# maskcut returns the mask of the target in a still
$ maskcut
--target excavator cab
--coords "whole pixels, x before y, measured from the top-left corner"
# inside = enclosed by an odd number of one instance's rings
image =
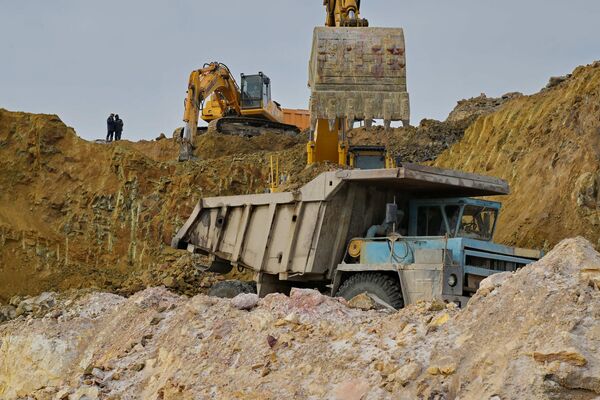
[[[239,99],[240,117],[266,120],[281,124],[270,124],[269,127],[286,130],[297,130],[297,128],[286,125],[287,123],[284,113],[279,104],[272,100],[271,95],[271,82],[270,78],[260,71],[258,74],[241,74],[241,84],[239,90]],[[223,115],[222,108],[214,93],[206,100],[202,109],[202,120],[209,122],[228,115]]]
[[[249,118],[254,118],[268,120],[274,123],[270,127],[281,129],[288,129],[288,126],[279,125],[285,122],[284,112],[278,103],[272,100],[271,95],[271,82],[270,78],[260,71],[259,73],[250,75],[241,74],[240,107],[242,116]]]
[[[261,72],[257,74],[249,75],[241,74],[241,109],[257,109],[264,108],[271,102],[271,83],[269,78]]]

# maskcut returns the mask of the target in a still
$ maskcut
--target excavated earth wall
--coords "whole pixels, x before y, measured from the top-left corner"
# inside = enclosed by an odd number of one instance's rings
[[[434,166],[457,169],[499,177],[508,180],[512,194],[499,199],[504,205],[498,227],[497,241],[524,246],[549,248],[565,237],[583,235],[600,247],[600,61],[591,65],[577,68],[570,76],[559,83],[535,95],[518,97],[508,102],[497,111],[477,119],[468,129],[460,141],[436,159]]]
[[[201,161],[177,164],[177,144],[170,140],[133,143],[125,141],[109,144],[91,143],[81,139],[56,116],[11,112],[0,109],[0,244],[0,304],[15,295],[37,294],[43,291],[87,287],[132,293],[147,286],[166,284],[183,292],[195,293],[204,278],[192,265],[199,261],[169,249],[170,241],[176,229],[183,224],[201,196],[238,194],[260,192],[267,186],[270,154],[278,156],[285,171],[299,173],[303,168],[304,138],[265,136],[249,139],[208,134],[199,138],[197,144]]]

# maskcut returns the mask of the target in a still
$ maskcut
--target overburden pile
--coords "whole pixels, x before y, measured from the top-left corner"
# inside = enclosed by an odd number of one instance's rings
[[[486,279],[465,310],[441,303],[419,303],[395,313],[350,308],[345,300],[328,298],[313,290],[295,289],[289,297],[275,293],[260,300],[251,296],[227,300],[198,295],[189,299],[160,288],[147,289],[128,298],[106,293],[45,294],[30,302],[45,310],[0,325],[0,399],[33,399],[293,399],[375,400],[380,399],[558,399],[591,400],[600,397],[600,326],[600,256],[583,237],[563,241],[542,260],[514,273],[503,273]]]

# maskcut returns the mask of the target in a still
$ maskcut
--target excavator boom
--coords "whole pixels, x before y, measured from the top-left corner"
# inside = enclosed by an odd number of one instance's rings
[[[214,94],[222,110],[224,115],[241,115],[240,102],[240,91],[228,68],[223,64],[215,62],[209,64],[205,64],[203,68],[191,72],[188,85],[188,89],[185,104],[184,119],[185,124],[179,160],[188,160],[192,158],[193,147],[192,142],[197,132],[198,121],[203,102],[210,96]]]
[[[361,26],[368,26],[368,20],[360,18],[360,0],[323,0],[323,3],[326,8],[326,21],[325,26],[332,27],[337,27],[352,26],[356,27]]]

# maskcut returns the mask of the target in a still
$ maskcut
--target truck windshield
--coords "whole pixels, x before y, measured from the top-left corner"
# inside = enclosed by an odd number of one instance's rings
[[[446,227],[440,206],[426,206],[424,207],[419,207],[418,216],[418,220],[419,222],[417,232],[417,236],[442,236],[446,234]]]
[[[491,240],[497,214],[497,210],[488,208],[469,205],[464,207],[463,215],[461,219],[458,234],[459,237],[463,237],[484,240]]]
[[[262,103],[261,105],[263,94],[263,81],[261,75],[254,75],[250,76],[245,76],[243,79],[241,92],[242,96],[242,108],[262,108]]]

